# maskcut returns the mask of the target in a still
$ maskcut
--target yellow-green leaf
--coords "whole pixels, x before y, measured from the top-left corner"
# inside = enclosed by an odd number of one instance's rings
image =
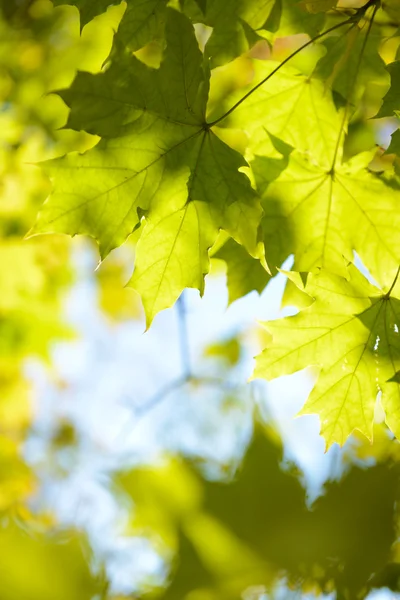
[[[396,295],[384,294],[368,282],[354,266],[349,265],[347,279],[322,270],[308,275],[306,282],[296,274],[289,273],[290,278],[315,301],[295,316],[265,323],[273,341],[257,359],[255,376],[270,379],[295,372],[309,366],[316,366],[321,368],[316,384],[300,414],[317,413],[321,421],[321,433],[325,438],[327,447],[336,442],[342,446],[349,435],[356,429],[372,440],[374,409],[378,392],[382,393],[381,403],[387,414],[387,422],[395,434],[400,438],[400,385],[392,379],[400,367],[400,342],[399,337],[400,315],[400,301]]]

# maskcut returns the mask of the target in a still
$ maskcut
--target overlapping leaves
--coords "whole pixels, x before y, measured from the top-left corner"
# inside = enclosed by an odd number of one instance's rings
[[[213,29],[206,45],[206,53],[210,58],[212,67],[224,64],[248,50],[268,32],[274,32],[278,35],[290,35],[304,31],[312,36],[317,34],[324,20],[321,13],[330,9],[335,4],[334,0],[311,2],[303,2],[288,0],[231,0],[228,11],[224,0],[178,0],[179,8],[195,23],[201,23]],[[126,0],[126,8],[117,32],[116,41],[119,47],[137,50],[156,38],[162,38],[167,17],[168,0]],[[94,2],[90,0],[53,0],[54,5],[70,4],[79,8],[82,27],[95,17],[106,11],[110,4],[109,0]],[[317,9],[316,4],[320,4]]]
[[[311,588],[316,592],[330,592],[334,589],[345,597],[365,598],[373,584],[372,573],[379,573],[383,585],[388,583],[383,568],[387,563],[395,536],[394,521],[398,472],[388,460],[367,470],[354,466],[341,481],[327,484],[323,495],[308,509],[306,503],[306,492],[295,473],[282,466],[282,452],[275,432],[263,430],[257,423],[254,436],[234,477],[220,481],[209,481],[192,463],[174,460],[161,469],[143,468],[119,474],[117,483],[135,502],[133,530],[144,532],[157,542],[161,539],[177,551],[168,588],[149,595],[143,594],[142,598],[153,597],[171,600],[199,595],[208,598],[230,600],[254,591],[271,592],[282,577],[293,584],[298,594]],[[172,491],[170,484],[172,476],[175,483]]]
[[[167,0],[128,0],[126,4],[126,8],[118,30],[118,38],[120,43],[131,50],[137,50],[153,39],[164,25],[167,4]],[[94,2],[91,0],[52,0],[56,6],[67,4],[76,6],[80,12],[81,28],[97,16],[105,12],[112,3],[108,0],[102,0]]]
[[[345,263],[343,259],[352,260],[353,250],[357,251],[375,278],[388,289],[392,282],[400,260],[400,243],[398,233],[400,225],[399,200],[399,186],[395,179],[387,181],[369,170],[368,166],[373,156],[370,152],[361,153],[347,161],[343,161],[344,120],[342,114],[336,110],[331,95],[322,82],[304,75],[293,69],[281,69],[266,84],[255,91],[230,117],[229,124],[235,128],[241,123],[249,138],[249,148],[255,156],[251,163],[256,185],[262,199],[264,241],[270,267],[280,266],[292,253],[295,259],[294,270],[309,271],[319,266],[343,275]],[[277,64],[256,65],[256,80],[263,80],[277,68]],[[288,289],[286,301],[295,300]]]
[[[354,111],[359,119],[365,118],[363,103],[371,82],[379,89],[387,82],[381,42],[386,31],[374,17],[395,19],[394,2],[369,3],[335,11],[336,2],[236,1],[228,9],[218,0],[183,0],[170,7],[164,2],[129,0],[121,22],[111,60],[99,76],[80,72],[70,88],[59,93],[70,108],[67,127],[101,136],[100,142],[83,155],[74,154],[48,163],[45,167],[54,181],[54,190],[40,215],[34,232],[56,231],[93,236],[99,243],[102,257],[124,242],[135,229],[141,229],[131,285],[141,294],[149,325],[157,312],[171,305],[186,286],[202,290],[209,267],[209,252],[222,228],[231,239],[214,255],[226,261],[231,302],[252,290],[261,291],[269,279],[263,259],[264,246],[270,267],[279,267],[290,255],[294,255],[294,270],[307,273],[323,267],[323,272],[309,276],[305,288],[291,275],[284,301],[310,308],[281,325],[283,329],[304,318],[307,333],[309,315],[318,315],[322,299],[313,301],[316,282],[327,277],[346,288],[345,297],[359,297],[360,305],[344,301],[338,314],[328,310],[329,316],[342,315],[333,350],[324,335],[316,353],[300,353],[294,364],[282,354],[275,367],[269,362],[280,342],[267,349],[256,372],[268,377],[316,363],[321,367],[320,381],[332,391],[314,392],[308,404],[321,414],[327,443],[344,440],[355,427],[370,436],[376,388],[380,390],[392,429],[397,431],[397,332],[392,331],[398,320],[393,309],[389,328],[386,306],[395,306],[394,295],[385,296],[395,278],[400,262],[400,187],[395,171],[384,176],[369,169],[375,151],[349,152],[347,130]],[[235,92],[207,115],[210,76],[209,67],[223,64],[251,47],[268,32],[267,38],[298,33],[313,35],[323,44],[302,72],[272,61],[253,61],[253,80],[250,87]],[[149,68],[130,53],[158,36],[166,43],[160,68]],[[349,281],[345,264],[352,261],[355,250],[383,291],[368,289],[352,267]],[[379,118],[397,114],[397,62],[388,68],[393,81],[378,114]],[[106,3],[72,2],[81,10],[82,24],[106,9]],[[348,394],[339,367],[328,367],[350,352],[353,371]],[[222,140],[234,138],[236,130],[247,136],[246,159]],[[202,28],[196,30],[206,48],[201,53],[192,23],[200,23],[213,28],[208,41]],[[323,300],[329,304],[341,296],[327,286]],[[370,316],[377,310],[380,316],[370,327],[359,315]],[[388,151],[397,149],[395,135]],[[395,25],[384,21],[389,34]],[[327,20],[327,35],[322,33],[323,21]],[[298,343],[290,337],[287,347]],[[378,353],[373,351],[379,337]]]

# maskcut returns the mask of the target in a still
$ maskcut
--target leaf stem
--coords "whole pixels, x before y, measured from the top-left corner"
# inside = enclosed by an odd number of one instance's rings
[[[399,276],[400,272],[400,266],[399,266],[396,273],[395,277],[390,288],[386,294],[383,296],[388,299],[395,286]]]
[[[378,4],[377,0],[370,0],[362,9],[359,19],[363,16],[369,7],[374,6],[374,11],[368,24],[368,28],[364,38],[361,50],[357,62],[354,74],[348,96],[336,144],[331,166],[330,173],[333,173],[335,166],[346,122],[348,118],[350,106],[357,82],[362,61],[368,41],[376,13],[378,9]]]
[[[352,24],[350,29],[359,21],[361,8],[356,14],[350,17],[346,20],[333,26],[322,32],[298,48],[285,59],[270,73],[262,80],[252,88],[227,111],[220,117],[210,123],[207,123],[208,127],[213,127],[226,118],[260,87],[265,83],[293,58],[303,50],[326,35],[348,24]]]

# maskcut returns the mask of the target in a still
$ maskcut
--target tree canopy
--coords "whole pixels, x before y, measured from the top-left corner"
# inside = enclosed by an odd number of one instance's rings
[[[291,320],[282,323],[292,331],[288,345],[297,358],[286,368],[274,358],[279,342],[274,338],[258,362],[256,374],[267,379],[311,365],[321,368],[322,402],[310,400],[307,407],[319,413],[328,444],[342,443],[355,428],[371,438],[375,400],[380,391],[389,426],[396,435],[398,386],[395,378],[398,370],[396,287],[400,258],[398,188],[395,157],[371,167],[377,151],[371,125],[365,121],[373,117],[396,117],[396,60],[386,66],[382,54],[397,30],[392,22],[398,11],[391,3],[370,2],[358,7],[336,7],[334,2],[286,3],[238,1],[230,12],[219,2],[182,2],[176,5],[163,2],[127,3],[108,60],[100,73],[79,72],[69,87],[57,92],[70,109],[66,127],[101,137],[91,149],[49,161],[43,166],[53,182],[53,188],[30,234],[49,232],[90,235],[98,241],[101,259],[138,229],[137,250],[133,275],[129,283],[142,297],[148,328],[157,312],[171,306],[187,286],[203,291],[211,257],[224,232],[227,248],[217,248],[228,265],[239,243],[244,262],[258,261],[266,272],[252,278],[242,292],[260,289],[290,255],[294,256],[293,270],[305,274],[321,269],[336,277],[326,289],[326,303],[333,306],[341,295],[346,299],[345,318],[329,309],[331,319],[323,320],[315,287],[301,290],[315,300],[298,318],[307,338],[295,332]],[[216,102],[210,75],[217,69],[250,48],[265,47],[288,34],[296,49],[280,61],[255,59],[250,84]],[[377,284],[376,290],[348,292],[355,251]],[[157,39],[160,64],[155,67],[133,52]],[[106,7],[78,1],[83,26]],[[353,294],[376,298],[370,311],[349,301]],[[349,148],[355,126],[372,139]],[[296,305],[300,296],[290,278],[285,300]],[[334,336],[342,319],[346,328],[336,334],[347,338],[343,349]],[[207,26],[213,29],[201,52],[198,38],[205,35]],[[322,332],[316,345],[309,338],[318,326]],[[312,350],[298,361],[297,345]],[[309,35],[308,41],[297,43],[298,34]],[[289,65],[299,57],[303,64]],[[341,347],[337,357],[332,350]]]
[[[194,457],[168,456],[161,466],[114,469],[111,479],[115,494],[134,507],[131,534],[148,536],[169,568],[169,577],[146,582],[134,597],[196,600],[263,598],[280,583],[304,593],[336,593],[337,598],[365,598],[374,586],[399,589],[397,536],[398,464],[400,425],[400,8],[398,0],[168,0],[8,0],[0,4],[0,132],[2,217],[0,224],[0,331],[0,421],[0,508],[6,519],[0,534],[11,555],[22,554],[32,587],[17,581],[8,555],[0,549],[0,575],[6,600],[116,598],[104,566],[90,568],[85,537],[73,530],[64,546],[47,535],[49,515],[35,515],[29,503],[39,479],[22,452],[33,421],[32,393],[25,371],[26,359],[34,354],[51,365],[51,343],[76,335],[63,318],[62,300],[77,274],[68,236],[84,235],[96,241],[100,267],[95,275],[102,309],[116,320],[139,315],[138,297],[143,307],[148,331],[160,312],[182,301],[184,289],[195,288],[202,296],[211,270],[224,266],[230,304],[253,292],[261,294],[279,274],[287,280],[281,305],[293,308],[291,315],[266,322],[252,378],[270,380],[312,367],[316,382],[300,414],[317,414],[327,451],[335,443],[342,447],[353,433],[358,442],[343,478],[326,483],[322,496],[311,505],[301,475],[283,465],[282,447],[275,433],[256,410],[252,440],[231,473],[214,479]],[[241,343],[236,337],[208,347],[209,358],[224,362],[227,372],[239,362]],[[28,537],[6,516],[17,511],[34,521],[39,539]],[[189,366],[175,387],[205,383]],[[131,247],[130,276],[115,250]],[[383,410],[385,426],[376,426],[377,411]],[[47,561],[52,563],[52,580],[44,576]],[[63,444],[71,431],[60,432]]]

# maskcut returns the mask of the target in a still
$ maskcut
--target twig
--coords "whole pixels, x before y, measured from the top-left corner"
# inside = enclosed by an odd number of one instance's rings
[[[183,372],[186,378],[190,378],[192,371],[191,367],[190,350],[189,338],[188,331],[186,313],[187,315],[184,293],[184,291],[179,298],[177,302],[178,321],[179,333],[179,342],[181,359],[182,367]]]
[[[313,38],[301,46],[280,63],[277,67],[262,80],[252,88],[227,111],[221,116],[210,123],[207,124],[209,128],[213,127],[226,118],[233,112],[250,96],[270,79],[286,64],[294,57],[316,41],[322,38],[332,32],[346,25],[350,24],[353,28],[358,21],[357,17],[358,13],[355,15],[344,21],[331,27]]]
[[[349,91],[348,97],[341,124],[333,156],[330,172],[333,175],[337,158],[341,143],[342,138],[349,115],[350,106],[354,96],[361,66],[362,60],[364,56],[369,37],[371,32],[375,16],[378,9],[378,0],[370,0],[364,7],[362,7],[359,12],[360,18],[365,15],[366,11],[372,6],[374,6],[374,10],[370,20],[369,19],[367,31],[365,35],[360,53],[358,57],[354,74]]]
[[[390,298],[389,297],[394,288],[400,273],[400,266],[399,266],[396,273],[395,277],[391,286],[387,293],[386,293],[384,297],[386,298]]]
[[[154,408],[168,397],[169,394],[178,389],[184,386],[189,380],[188,376],[185,376],[177,378],[162,388],[147,401],[141,405],[134,408],[135,415],[138,419],[142,418],[145,414]]]

